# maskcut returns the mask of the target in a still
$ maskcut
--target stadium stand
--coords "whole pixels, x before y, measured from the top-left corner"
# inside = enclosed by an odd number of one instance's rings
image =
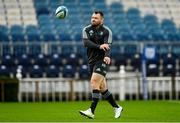
[[[53,76],[50,72],[54,73],[54,76],[60,76],[56,72],[62,72],[63,76],[70,71],[79,71],[80,76],[84,76],[86,75],[81,75],[86,68],[83,64],[86,64],[86,58],[84,57],[86,53],[84,48],[82,48],[81,42],[81,34],[83,26],[89,24],[90,20],[91,12],[96,9],[102,10],[105,14],[105,25],[111,27],[115,44],[112,50],[112,65],[116,66],[118,71],[120,65],[131,66],[133,70],[141,71],[140,61],[141,57],[139,45],[138,43],[144,42],[145,43],[153,43],[162,42],[157,45],[159,55],[170,53],[175,54],[179,57],[180,51],[180,46],[176,45],[176,44],[169,48],[162,43],[180,42],[180,8],[180,1],[178,0],[122,0],[77,0],[0,0],[0,42],[2,46],[1,53],[1,65],[9,66],[6,57],[3,56],[6,54],[10,54],[16,58],[18,62],[13,64],[18,65],[22,65],[27,72],[31,68],[34,72],[30,73],[30,76],[35,77],[36,71],[39,71],[38,76],[46,75],[49,77],[53,77]],[[171,63],[166,63],[167,58],[163,57],[159,57],[158,61],[154,62],[148,61],[147,66],[149,73],[154,73],[155,76],[159,76],[161,72],[165,75],[174,74],[172,75],[179,73],[178,67],[179,62],[179,58],[174,57]],[[69,11],[69,16],[63,20],[59,20],[54,17],[54,13],[57,6],[66,5]],[[47,63],[39,62],[37,56],[44,53],[48,56],[40,60]],[[59,48],[60,45],[55,44],[66,44],[66,43],[71,45],[64,45]],[[29,59],[34,59],[34,62],[29,63]],[[128,44],[121,47],[122,42],[126,43]],[[72,55],[73,51],[78,57]],[[8,43],[14,44],[13,48]],[[78,66],[74,69],[71,65]],[[52,45],[46,45],[46,43],[52,43]],[[68,76],[76,76],[70,73]],[[31,67],[26,70],[26,66]],[[44,67],[42,71],[38,69]],[[62,65],[67,65],[66,67],[62,67]],[[24,44],[19,46],[18,43]],[[57,70],[55,66],[58,66]]]

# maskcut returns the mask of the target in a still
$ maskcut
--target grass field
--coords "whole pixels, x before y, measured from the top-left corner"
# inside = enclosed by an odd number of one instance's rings
[[[119,102],[119,104],[123,106],[124,110],[120,119],[114,119],[114,113],[111,106],[105,101],[100,101],[100,102],[97,107],[95,115],[95,119],[88,119],[79,115],[78,111],[83,108],[83,110],[88,108],[91,102],[89,101],[85,101],[87,102],[68,102],[46,103],[0,103],[0,122],[5,122],[3,121],[10,122],[10,121],[17,122],[51,122],[105,122],[131,122],[129,121],[138,122],[180,122],[180,101],[129,101]]]

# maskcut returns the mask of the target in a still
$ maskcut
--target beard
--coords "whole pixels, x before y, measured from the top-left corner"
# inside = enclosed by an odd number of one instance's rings
[[[97,27],[101,25],[101,23],[97,23],[91,22],[91,25],[95,27]]]

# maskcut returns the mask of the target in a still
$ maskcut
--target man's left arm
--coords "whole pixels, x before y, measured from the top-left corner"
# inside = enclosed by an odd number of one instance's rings
[[[108,30],[105,34],[104,41],[104,43],[109,45],[109,48],[111,46],[112,42],[112,32],[108,27],[107,31]],[[111,62],[110,57],[110,49],[108,50],[106,50],[105,53],[104,61],[106,64],[110,64],[110,60]]]
[[[110,48],[112,44],[112,32],[108,27],[108,30],[104,38],[104,43],[109,45]],[[105,57],[110,57],[110,49],[106,51],[105,52]]]

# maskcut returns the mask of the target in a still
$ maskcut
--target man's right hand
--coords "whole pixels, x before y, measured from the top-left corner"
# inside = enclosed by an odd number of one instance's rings
[[[101,46],[100,44],[100,49],[104,50],[105,51],[109,50],[110,49],[109,44],[102,44]]]

